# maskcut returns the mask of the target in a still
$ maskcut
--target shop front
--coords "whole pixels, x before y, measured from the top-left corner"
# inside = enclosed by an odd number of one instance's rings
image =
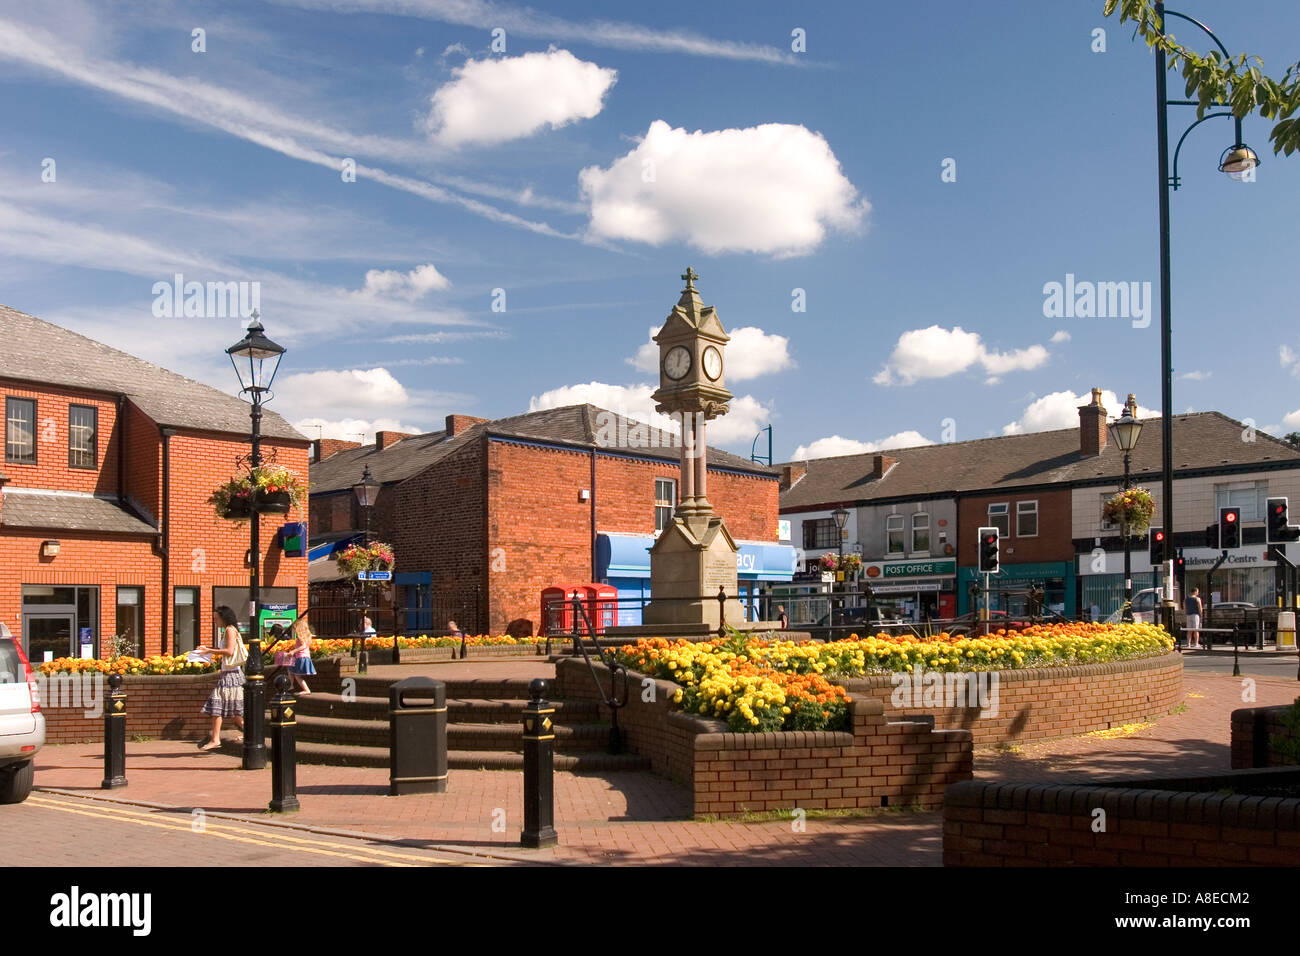
[[[918,622],[933,619],[954,617],[956,610],[956,582],[957,566],[955,558],[865,561],[858,589],[864,593],[869,587],[871,601],[886,619]]]
[[[1030,588],[1041,588],[1043,592],[1043,612],[1072,616],[1076,607],[1076,576],[1073,561],[1002,564],[999,572],[989,577],[990,610],[1015,618],[1027,616]],[[976,602],[984,577],[976,567],[964,567],[959,568],[957,581],[958,614],[974,613],[980,607]]]
[[[650,549],[656,539],[652,536],[617,533],[600,533],[597,538],[597,580],[615,587],[618,593],[618,619],[620,626],[642,624],[641,609],[650,599]],[[791,582],[795,569],[796,550],[789,545],[738,540],[737,571],[740,599],[751,621],[770,615],[768,593],[775,584]]]

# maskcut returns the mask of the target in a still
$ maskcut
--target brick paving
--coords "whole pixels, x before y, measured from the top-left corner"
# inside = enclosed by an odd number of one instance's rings
[[[170,740],[128,743],[128,789],[106,795],[100,789],[102,751],[99,745],[67,745],[44,748],[37,761],[39,787],[166,807],[280,822],[296,827],[369,836],[429,850],[462,851],[535,862],[715,865],[752,864],[847,865],[941,865],[941,826],[939,814],[890,811],[863,816],[807,819],[805,832],[797,832],[789,818],[756,822],[688,820],[691,799],[683,787],[646,771],[555,775],[556,827],[562,843],[550,851],[525,851],[518,847],[522,807],[522,775],[516,772],[451,770],[447,794],[387,797],[387,770],[306,765],[297,768],[301,812],[276,818],[264,811],[270,795],[270,772],[240,772],[238,759],[215,753],[200,755],[192,744]],[[1257,702],[1242,702],[1242,679],[1189,673],[1185,679],[1186,711],[1104,736],[1093,735],[1030,743],[1005,751],[981,747],[976,754],[976,777],[1012,780],[1062,780],[1088,776],[1184,774],[1228,768],[1229,713],[1238,707],[1290,703],[1300,690],[1295,681],[1256,679]],[[490,662],[495,668],[525,671],[498,676],[534,676],[535,662]]]

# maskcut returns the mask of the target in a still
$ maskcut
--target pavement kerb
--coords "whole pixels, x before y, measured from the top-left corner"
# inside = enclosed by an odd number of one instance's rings
[[[204,811],[206,817],[310,833],[372,842],[407,849],[415,849],[535,865],[560,866],[584,866],[589,864],[577,861],[545,859],[539,857],[471,849],[437,844],[412,848],[410,840],[396,840],[367,833],[292,822],[287,819],[265,819],[245,815],[208,811]],[[157,803],[56,788],[36,786],[32,791],[86,800],[167,811],[192,811],[194,807]]]

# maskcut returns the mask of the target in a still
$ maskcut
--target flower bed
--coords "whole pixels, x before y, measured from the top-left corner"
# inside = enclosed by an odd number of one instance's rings
[[[61,658],[39,664],[40,673],[48,675],[58,673],[81,674],[85,673],[147,675],[190,675],[210,673],[217,671],[217,664],[187,661],[185,656],[156,655],[145,659],[130,657],[120,657],[110,660],[71,658]]]
[[[1173,649],[1172,638],[1160,628],[1149,624],[1081,624],[1034,625],[1018,631],[1001,630],[987,637],[956,637],[943,633],[927,639],[884,635],[825,643],[749,640],[741,636],[713,644],[645,638],[616,651],[620,663],[632,670],[676,682],[682,688],[673,698],[685,711],[724,719],[732,730],[746,732],[785,730],[838,730],[846,727],[848,695],[843,688],[831,684],[828,678],[851,678],[920,670],[950,671],[1015,670],[1116,662],[1165,655]]]
[[[367,636],[366,641],[367,650],[391,650],[396,639],[399,649],[439,648],[460,648],[461,637],[421,635],[417,637],[397,637]],[[546,644],[546,637],[523,637],[477,635],[465,637],[466,647],[503,646],[537,646]],[[353,648],[353,638],[318,639],[313,642],[312,653],[313,659],[350,653]]]

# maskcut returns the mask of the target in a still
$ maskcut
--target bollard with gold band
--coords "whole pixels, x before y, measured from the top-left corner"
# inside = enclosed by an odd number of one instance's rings
[[[126,707],[127,694],[123,689],[123,676],[115,673],[108,678],[109,692],[104,717],[104,777],[100,789],[115,789],[127,786],[125,771]]]
[[[269,807],[272,812],[288,812],[300,810],[300,805],[296,793],[296,697],[290,690],[290,679],[284,672],[274,678],[275,692],[270,701],[271,760],[272,766],[272,798]]]
[[[539,678],[530,682],[530,700],[523,712],[524,800],[524,825],[521,835],[521,845],[531,848],[545,848],[555,846],[559,841],[554,827],[553,784],[554,725],[553,720],[555,709],[545,698],[549,682]]]

